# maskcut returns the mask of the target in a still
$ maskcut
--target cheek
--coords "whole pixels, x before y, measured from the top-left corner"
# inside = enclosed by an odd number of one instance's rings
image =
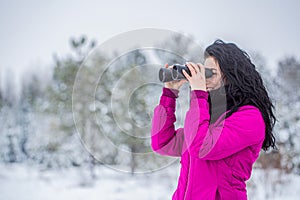
[[[213,77],[207,80],[207,85],[211,87],[215,87],[213,88],[221,86],[221,77],[216,76],[214,77]]]
[[[220,78],[218,76],[214,76],[210,78],[209,81],[211,84],[217,84],[220,80]]]

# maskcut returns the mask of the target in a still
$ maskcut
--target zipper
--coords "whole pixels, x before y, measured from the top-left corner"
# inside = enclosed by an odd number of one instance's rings
[[[187,182],[184,196],[184,200],[186,200],[186,198],[188,191],[189,184],[190,178],[191,164],[191,160],[192,160],[190,156],[191,155],[187,155],[189,156],[189,164],[188,173],[188,177],[187,175],[188,179]]]
[[[190,177],[190,173],[191,169],[190,171],[191,167],[191,155],[190,157],[189,152],[186,153],[188,153],[189,161],[188,175],[187,176],[188,178],[185,191],[184,195],[184,199],[182,200],[186,200],[186,196],[188,192],[189,180],[190,180],[189,175]],[[189,106],[191,103],[191,96],[190,95],[188,96]],[[191,86],[189,86],[189,94],[191,94]]]

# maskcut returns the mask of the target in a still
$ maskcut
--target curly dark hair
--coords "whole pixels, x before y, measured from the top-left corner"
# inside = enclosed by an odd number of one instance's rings
[[[276,120],[276,118],[273,112],[274,106],[271,100],[263,83],[263,81],[260,75],[257,71],[254,64],[252,63],[248,54],[243,50],[239,48],[236,44],[232,43],[226,43],[221,40],[216,40],[214,43],[207,47],[204,53],[204,57],[206,58],[210,56],[214,58],[218,63],[223,74],[222,78],[226,86],[226,95],[233,100],[233,105],[224,118],[228,117],[238,110],[239,107],[243,105],[250,104],[255,106],[259,109],[262,114],[265,124],[266,128],[265,133],[265,138],[262,147],[265,151],[269,149],[269,147],[276,148],[275,139],[273,134],[273,130]]]

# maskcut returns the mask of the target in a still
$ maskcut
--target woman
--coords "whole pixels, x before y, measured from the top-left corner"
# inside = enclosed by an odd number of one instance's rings
[[[151,133],[151,144],[154,151],[162,155],[175,156],[181,157],[181,169],[177,189],[173,195],[172,200],[211,200],[215,199],[230,200],[242,200],[247,199],[246,182],[250,177],[253,164],[258,157],[261,149],[266,150],[270,147],[275,148],[275,139],[272,132],[276,119],[273,113],[273,105],[264,86],[260,75],[256,70],[247,53],[240,49],[234,43],[225,43],[221,40],[217,40],[205,50],[205,64],[186,63],[191,73],[191,77],[187,72],[183,72],[187,80],[169,82],[165,83],[159,105],[154,110]],[[175,105],[179,88],[188,80],[191,88],[190,107],[185,117],[184,127],[176,130],[174,126],[175,119]],[[205,68],[212,68],[214,75],[210,78],[205,79]]]

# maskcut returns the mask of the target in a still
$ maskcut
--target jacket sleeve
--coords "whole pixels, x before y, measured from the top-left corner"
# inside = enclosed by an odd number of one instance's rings
[[[238,111],[232,114],[231,116],[224,120],[219,120],[210,126],[209,122],[210,118],[208,100],[208,93],[200,90],[191,91],[191,97],[190,108],[186,115],[184,127],[185,137],[186,144],[191,156],[206,160],[219,160],[231,155],[249,146],[262,144],[265,136],[265,125],[261,114],[258,108],[249,105],[240,107]]]
[[[176,99],[178,96],[178,90],[174,90],[163,88],[163,93],[160,99],[160,103],[154,110],[154,114],[152,119],[151,138],[151,146],[154,151],[162,155],[174,156],[178,156],[178,157],[182,155],[184,139],[183,128],[180,128],[176,130],[174,124],[176,120],[175,111],[176,103]]]

